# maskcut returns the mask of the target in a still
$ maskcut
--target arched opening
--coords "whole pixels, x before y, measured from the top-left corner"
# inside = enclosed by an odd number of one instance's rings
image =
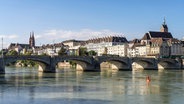
[[[132,64],[132,70],[151,70],[155,69],[155,67],[154,63],[144,60],[137,60],[139,61],[134,61]]]
[[[158,64],[158,69],[162,69],[160,70],[165,69],[174,69],[179,68],[176,62],[175,63],[168,61],[160,61]]]
[[[97,68],[96,70],[93,64],[92,66],[92,64],[87,62],[83,60],[77,59],[73,59],[69,58],[71,59],[63,59],[57,60],[57,63],[56,61],[55,66],[58,66],[58,64],[63,64],[63,62],[70,62],[66,64],[69,64],[69,69],[71,69],[71,68],[76,70],[79,71],[97,71]],[[62,69],[66,66],[64,65],[60,65],[60,67],[58,68]]]
[[[100,63],[100,69],[103,70],[109,69],[116,70],[120,70],[124,71],[127,70],[131,70],[131,69],[128,63],[127,63],[123,61],[117,60],[107,60]]]
[[[37,69],[37,71],[42,72],[46,72],[50,70],[50,69],[49,65],[39,60],[29,59],[25,59],[27,58],[23,59],[12,59],[6,60],[4,64],[7,68],[8,66],[12,66],[16,68],[17,67],[30,67],[28,68],[32,67],[32,69]],[[5,69],[6,72],[6,67]]]

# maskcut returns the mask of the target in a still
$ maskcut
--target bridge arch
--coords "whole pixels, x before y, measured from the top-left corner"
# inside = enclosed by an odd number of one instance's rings
[[[100,70],[95,67],[95,62],[93,57],[85,56],[63,56],[59,57],[53,57],[54,62],[53,60],[53,66],[56,66],[59,62],[63,62],[67,60],[68,61],[72,61],[76,63],[77,64],[76,68],[77,70],[88,71],[98,71]]]
[[[106,62],[110,63],[110,67],[111,69],[120,70],[131,70],[130,62],[129,58],[125,57],[119,57],[115,56],[117,57],[111,56],[99,56],[101,57],[97,57],[97,59],[99,63],[101,68],[104,67],[101,65],[105,62]]]
[[[154,63],[156,62],[154,58],[132,58],[132,69],[135,70],[153,70],[157,69],[157,65]]]
[[[4,65],[6,65],[10,63],[15,62],[19,60],[29,60],[37,62],[39,66],[38,71],[47,72],[53,72],[56,70],[49,70],[51,69],[50,66],[50,57],[48,56],[5,56],[4,59]]]
[[[181,66],[180,62],[174,59],[158,59],[158,69],[180,69],[181,67]]]

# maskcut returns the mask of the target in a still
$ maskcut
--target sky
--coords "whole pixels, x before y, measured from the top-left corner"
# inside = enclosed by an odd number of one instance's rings
[[[182,39],[184,36],[184,12],[183,14],[184,6],[184,0],[0,0],[0,38],[3,38],[3,47],[7,47],[11,43],[23,43],[28,44],[30,35],[30,32],[34,31],[35,37],[36,45],[50,44],[57,43],[67,40],[73,39],[80,40],[85,40],[93,38],[109,36],[125,36],[129,40],[136,38],[141,39],[146,32],[151,31],[159,31],[165,17],[170,33],[171,32],[174,38]],[[2,42],[0,42],[0,47],[2,46]]]

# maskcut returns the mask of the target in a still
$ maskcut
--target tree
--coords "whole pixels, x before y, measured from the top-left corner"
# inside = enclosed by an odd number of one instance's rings
[[[96,56],[98,54],[93,50],[92,50],[88,52],[88,55],[91,56]]]
[[[30,55],[34,52],[31,51],[29,51],[24,54],[25,55]]]
[[[58,53],[59,56],[63,56],[67,55],[66,51],[67,50],[63,47],[62,46]]]
[[[79,56],[87,56],[88,55],[87,48],[81,47],[79,49]]]
[[[12,50],[10,51],[5,55],[18,55],[18,52],[14,50]]]

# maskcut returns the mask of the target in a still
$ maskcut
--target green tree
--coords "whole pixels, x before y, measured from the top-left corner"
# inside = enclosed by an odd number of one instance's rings
[[[18,52],[14,50],[12,50],[10,51],[5,55],[18,55]]]
[[[59,56],[63,56],[67,55],[66,50],[63,46],[59,51],[58,54]]]
[[[88,55],[87,48],[80,47],[79,50],[79,56],[87,56]]]
[[[47,56],[47,54],[46,53],[42,53],[41,56]]]
[[[23,55],[30,55],[34,52],[30,51],[28,52],[27,52]]]
[[[98,54],[93,50],[92,50],[88,52],[88,55],[91,56],[96,56]]]

